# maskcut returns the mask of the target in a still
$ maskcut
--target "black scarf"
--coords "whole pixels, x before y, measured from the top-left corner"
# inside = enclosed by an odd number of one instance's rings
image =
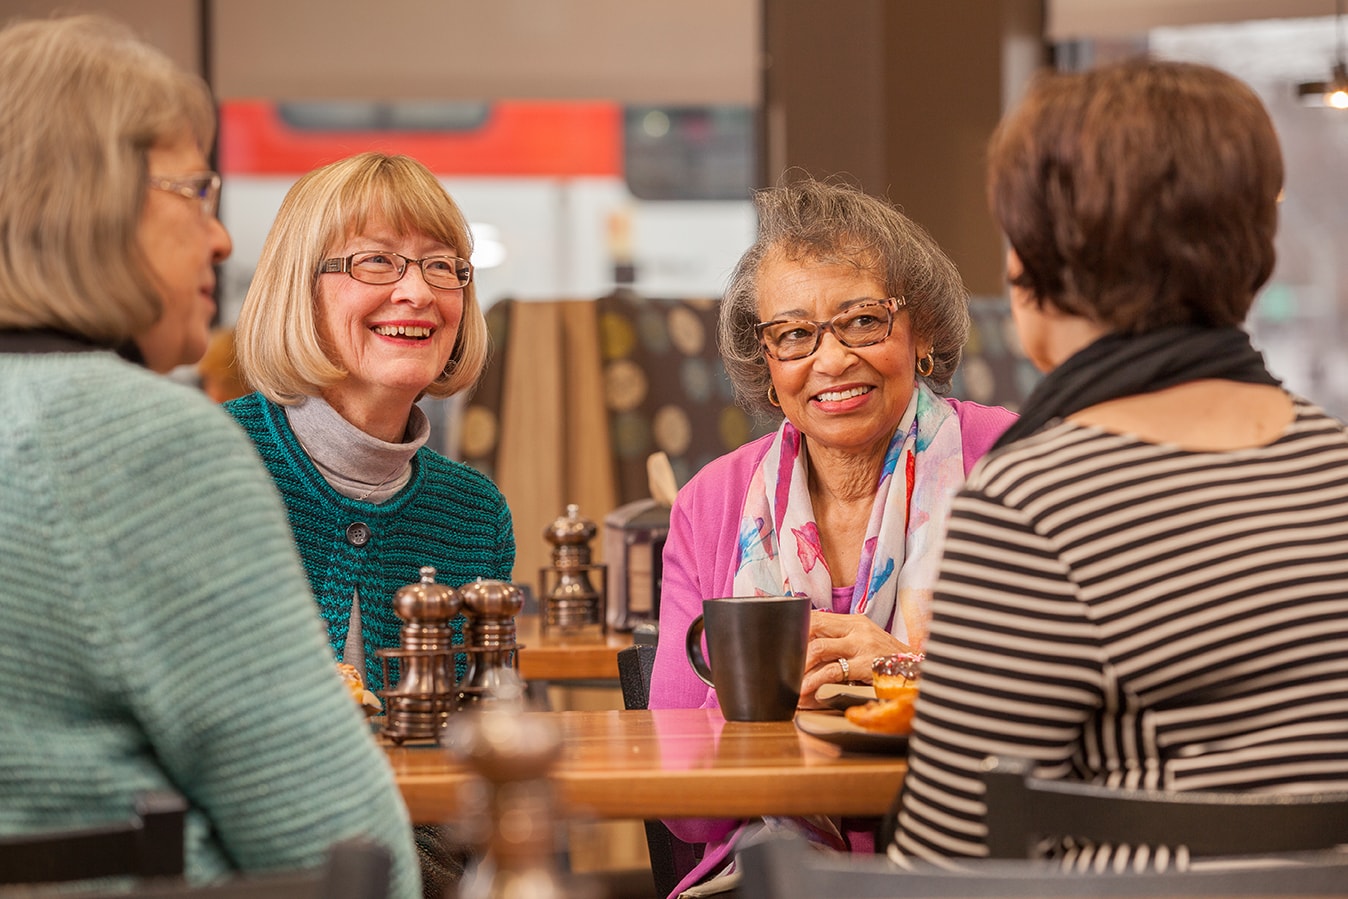
[[[1025,401],[1018,420],[994,443],[994,450],[1035,433],[1049,423],[1108,400],[1155,391],[1194,380],[1215,378],[1248,383],[1280,386],[1280,381],[1267,372],[1262,355],[1251,345],[1247,332],[1236,328],[1190,327],[1169,328],[1138,336],[1110,334],[1084,348],[1048,374]]]
[[[131,340],[119,347],[105,345],[83,336],[54,329],[0,330],[0,353],[30,354],[39,353],[64,353],[115,350],[119,356],[135,364],[144,366],[144,360],[138,346]]]

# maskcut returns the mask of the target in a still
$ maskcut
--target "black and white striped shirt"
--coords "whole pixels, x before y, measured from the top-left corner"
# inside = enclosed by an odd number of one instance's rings
[[[1279,440],[1267,446],[1228,452],[1191,452],[1063,422],[983,459],[952,508],[893,858],[985,855],[978,764],[989,753],[1033,758],[1041,775],[1109,785],[1165,789],[1304,792],[1348,787],[1348,438],[1343,425],[1298,399],[1296,418]]]

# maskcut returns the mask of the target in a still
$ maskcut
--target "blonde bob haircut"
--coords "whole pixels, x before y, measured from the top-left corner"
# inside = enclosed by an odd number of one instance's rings
[[[138,38],[123,24],[95,14],[20,22],[0,30],[0,329],[54,329],[108,346],[120,345],[149,328],[161,315],[162,301],[137,236],[147,192],[149,148],[189,136],[205,151],[214,138],[214,107],[205,83]]]
[[[340,246],[378,220],[400,235],[419,233],[450,246],[461,258],[471,258],[472,238],[466,219],[437,179],[421,162],[406,156],[367,152],[316,169],[295,182],[285,197],[266,240],[236,326],[236,356],[249,383],[274,403],[293,404],[344,380],[350,374],[335,361],[336,354],[324,346],[317,324],[318,265]],[[435,397],[448,397],[475,385],[487,361],[489,332],[477,302],[474,281],[463,289],[463,311],[455,344],[443,373],[424,392]]]

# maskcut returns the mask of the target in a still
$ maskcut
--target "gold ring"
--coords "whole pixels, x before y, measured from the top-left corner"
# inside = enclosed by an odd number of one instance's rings
[[[845,658],[840,658],[836,660],[840,666],[842,673],[842,682],[846,682],[850,679],[849,664]]]

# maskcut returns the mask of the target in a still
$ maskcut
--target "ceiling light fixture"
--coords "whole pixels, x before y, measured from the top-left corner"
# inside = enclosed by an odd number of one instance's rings
[[[1321,105],[1348,110],[1348,66],[1345,62],[1343,35],[1343,0],[1336,0],[1335,26],[1336,48],[1336,60],[1332,70],[1331,78],[1327,81],[1301,83],[1296,86],[1297,95],[1303,103],[1310,105]]]

